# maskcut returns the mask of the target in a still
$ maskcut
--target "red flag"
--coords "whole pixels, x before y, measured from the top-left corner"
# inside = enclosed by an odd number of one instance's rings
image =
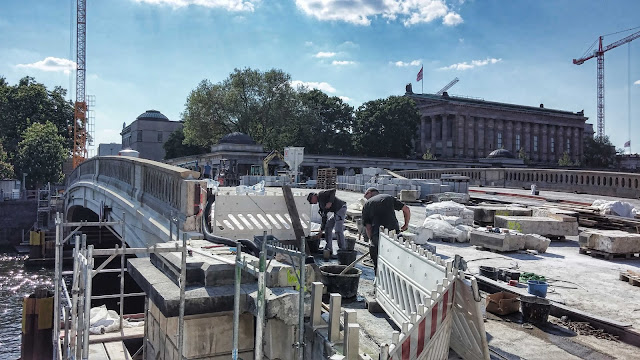
[[[624,147],[627,148],[625,147],[630,147],[630,141],[628,141],[624,143]]]
[[[423,78],[423,67],[420,68],[422,69],[418,72],[417,76],[417,80],[415,81],[421,81]]]

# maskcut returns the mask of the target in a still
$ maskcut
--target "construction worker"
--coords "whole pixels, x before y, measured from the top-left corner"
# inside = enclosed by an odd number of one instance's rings
[[[398,233],[407,230],[411,215],[409,207],[391,195],[384,194],[380,194],[377,188],[371,187],[366,190],[364,197],[368,200],[364,204],[362,211],[362,220],[363,224],[366,228],[366,234],[370,242],[369,248],[371,257],[374,264],[374,270],[377,274],[378,247],[379,241],[379,230],[380,225],[389,230],[394,230]],[[402,211],[404,216],[404,225],[400,227],[394,211]]]
[[[326,244],[325,249],[330,251],[333,256],[333,232],[335,231],[338,242],[339,249],[346,249],[344,230],[344,220],[346,215],[347,207],[346,203],[335,196],[336,189],[321,191],[318,193],[313,192],[308,194],[307,199],[310,204],[319,204],[319,213],[322,217],[321,230],[317,236],[320,237],[325,233]],[[329,219],[328,215],[329,213],[334,213]]]

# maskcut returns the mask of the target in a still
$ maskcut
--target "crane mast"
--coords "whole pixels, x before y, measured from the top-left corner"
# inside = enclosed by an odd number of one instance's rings
[[[85,96],[86,78],[85,80],[86,60],[86,0],[77,0],[77,15],[76,19],[77,27],[77,57],[76,62],[77,66],[76,71],[76,97],[74,114],[73,137],[72,164],[74,169],[87,158],[87,105]]]
[[[606,46],[603,46],[604,35],[598,38],[598,49],[590,54],[586,54],[582,57],[578,59],[573,59],[573,64],[577,65],[581,65],[588,60],[595,57],[597,58],[597,137],[601,138],[605,136],[605,115],[604,74],[604,53],[640,37],[640,31],[638,31]]]

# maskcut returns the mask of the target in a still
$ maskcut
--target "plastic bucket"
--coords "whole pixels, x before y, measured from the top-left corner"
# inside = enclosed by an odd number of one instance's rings
[[[348,250],[351,251],[355,249],[356,239],[354,238],[349,237],[344,239],[345,241],[346,249],[344,250]]]
[[[362,272],[360,269],[352,268],[343,275],[339,275],[346,267],[346,265],[325,265],[320,267],[321,279],[322,283],[327,287],[327,293],[339,293],[344,298],[351,298],[356,296],[358,288],[360,276]]]
[[[306,243],[307,247],[308,245],[309,251],[310,253],[314,254],[319,252],[319,249],[320,239],[308,239]]]
[[[530,294],[545,298],[547,294],[548,284],[547,282],[535,280],[528,280],[527,283],[528,287],[528,291]]]
[[[530,296],[522,296],[521,299],[521,308],[523,316],[523,322],[526,323],[539,324],[543,324],[547,322],[550,311],[550,304],[549,300],[538,297]]]
[[[496,268],[492,267],[484,266],[480,266],[479,271],[480,275],[489,278],[493,280],[498,280],[498,271]]]
[[[357,252],[353,250],[338,250],[337,255],[338,260],[341,265],[349,265],[354,261],[356,260],[357,256]]]

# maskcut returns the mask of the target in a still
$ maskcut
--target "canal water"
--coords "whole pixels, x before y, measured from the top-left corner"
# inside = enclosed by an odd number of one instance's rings
[[[38,269],[25,268],[23,261],[25,257],[13,252],[0,249],[0,359],[18,359],[20,355],[22,311],[22,302],[24,297],[34,292],[37,286],[45,286],[53,291],[53,270],[44,268]]]

